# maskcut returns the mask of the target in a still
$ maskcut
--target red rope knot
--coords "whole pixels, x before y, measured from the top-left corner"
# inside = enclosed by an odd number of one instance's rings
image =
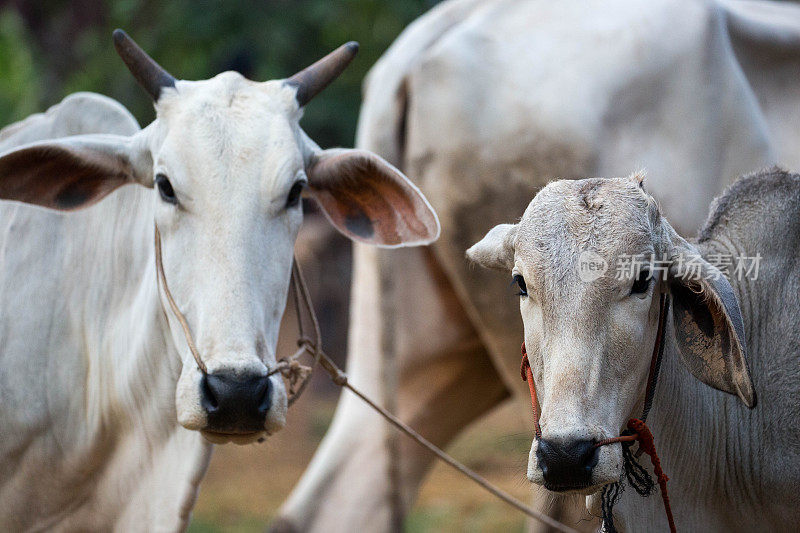
[[[662,498],[671,533],[675,533],[676,529],[671,509],[667,487],[668,477],[663,471],[660,460],[655,448],[654,438],[652,433],[649,428],[643,420],[632,418],[627,422],[627,428],[634,434],[624,435],[603,440],[596,443],[594,447],[598,447],[619,442],[626,443],[638,442],[639,446],[636,456],[640,453],[645,453],[650,457],[661,493]]]
[[[636,440],[639,444],[639,450],[650,456],[660,483],[662,478],[664,483],[668,482],[668,478],[661,469],[660,459],[657,454],[652,433],[644,421],[637,419],[629,419],[627,426],[635,435]]]
[[[652,433],[644,421],[635,418],[629,420],[627,426],[634,434],[635,439],[639,444],[639,450],[650,456],[660,489],[671,533],[675,532],[676,528],[672,514],[667,485],[669,478],[663,471],[660,460],[655,448],[654,439]]]

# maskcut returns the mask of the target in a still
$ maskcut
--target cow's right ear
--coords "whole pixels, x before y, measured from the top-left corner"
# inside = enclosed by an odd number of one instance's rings
[[[30,144],[0,154],[0,199],[12,200],[59,210],[68,211],[87,207],[95,203],[120,186],[131,183],[140,183],[151,187],[152,180],[152,158],[140,134],[129,137],[114,135],[94,134],[69,137]]]
[[[675,337],[683,363],[695,377],[714,388],[738,396],[745,405],[751,408],[755,406],[756,396],[746,359],[746,345],[743,320],[736,294],[727,278],[714,266],[703,258],[695,247],[676,235],[672,237],[674,243],[669,274],[670,287],[673,303],[673,318]]]
[[[500,224],[489,231],[483,239],[468,249],[466,253],[469,259],[486,268],[510,271],[514,265],[514,248],[513,243],[517,230],[517,225],[509,224]]]
[[[352,149],[331,149],[312,153],[306,170],[309,180],[309,192],[332,224],[344,235],[354,240],[383,247],[417,246],[430,244],[438,238],[440,231],[439,218],[422,193],[403,173],[375,154],[364,150]]]

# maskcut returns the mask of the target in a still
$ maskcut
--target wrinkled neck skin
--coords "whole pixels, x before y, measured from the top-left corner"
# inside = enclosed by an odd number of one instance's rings
[[[212,449],[199,433],[179,427],[175,411],[175,387],[182,368],[181,354],[176,350],[158,295],[154,262],[152,190],[137,186],[125,186],[89,210],[67,214],[45,213],[26,206],[2,206],[13,213],[0,212],[6,230],[31,220],[38,223],[27,235],[42,231],[42,217],[56,226],[54,250],[44,253],[62,273],[41,280],[43,293],[27,291],[26,298],[46,297],[48,302],[34,306],[38,313],[52,312],[64,318],[49,320],[52,329],[33,341],[41,352],[44,369],[27,368],[14,354],[26,353],[11,346],[0,349],[0,361],[16,368],[19,390],[10,390],[11,401],[30,402],[1,418],[12,417],[3,424],[0,497],[0,521],[13,529],[100,530],[130,530],[135,529],[184,530]],[[8,237],[5,248],[18,241]]]
[[[750,411],[737,397],[713,389],[693,377],[683,365],[675,342],[672,318],[668,319],[663,360],[652,409],[647,419],[664,471],[669,476],[668,488],[673,513],[678,531],[792,531],[800,517],[797,490],[774,490],[789,483],[796,483],[800,472],[796,445],[791,444],[794,430],[767,425],[774,415],[766,416],[764,411],[797,404],[790,386],[781,387],[768,374],[768,365],[780,368],[785,354],[775,354],[766,344],[770,335],[765,329],[758,330],[757,316],[762,320],[768,304],[755,307],[756,302],[770,302],[771,298],[765,291],[775,289],[769,282],[756,284],[750,281],[730,279],[742,309],[748,346],[748,362],[758,395],[758,406]],[[668,524],[659,488],[650,497],[642,498],[626,483],[626,488],[614,509],[615,526],[621,531],[668,531]],[[715,241],[699,247],[704,255],[711,252],[743,254],[729,242]],[[587,507],[594,516],[600,516],[600,492],[586,498]],[[638,461],[652,474],[652,465],[648,456],[642,455]],[[640,417],[642,400],[631,417]],[[776,303],[774,321],[780,322]],[[780,334],[778,325],[772,334]]]

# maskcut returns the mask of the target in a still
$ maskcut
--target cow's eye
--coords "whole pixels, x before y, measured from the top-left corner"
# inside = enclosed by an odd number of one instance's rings
[[[158,173],[155,178],[155,183],[158,188],[162,200],[173,205],[177,204],[178,202],[175,192],[168,178],[163,174]]]
[[[300,204],[301,195],[303,190],[307,184],[306,180],[297,180],[293,185],[288,195],[286,205],[287,208],[291,208],[296,206]]]
[[[528,295],[525,281],[522,275],[516,273],[513,277],[514,282],[518,285],[519,291],[519,296],[526,296]]]
[[[631,289],[631,294],[642,294],[646,293],[649,287],[651,278],[649,270],[641,270],[638,277],[634,282]]]

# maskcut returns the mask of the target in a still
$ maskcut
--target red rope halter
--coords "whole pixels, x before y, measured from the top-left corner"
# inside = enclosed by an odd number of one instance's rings
[[[607,439],[595,443],[595,448],[618,442],[638,442],[637,456],[644,452],[650,457],[660,489],[665,511],[671,532],[675,533],[676,529],[670,503],[667,485],[668,477],[663,471],[659,457],[656,451],[653,436],[645,421],[651,407],[659,370],[664,344],[664,331],[669,303],[667,293],[662,289],[660,293],[658,328],[649,371],[643,411],[641,419],[632,418],[628,421],[627,428],[633,433]],[[528,383],[531,396],[531,402],[534,419],[534,427],[536,438],[540,439],[542,435],[540,424],[540,407],[530,364],[528,358],[524,341],[522,347],[521,378]]]

